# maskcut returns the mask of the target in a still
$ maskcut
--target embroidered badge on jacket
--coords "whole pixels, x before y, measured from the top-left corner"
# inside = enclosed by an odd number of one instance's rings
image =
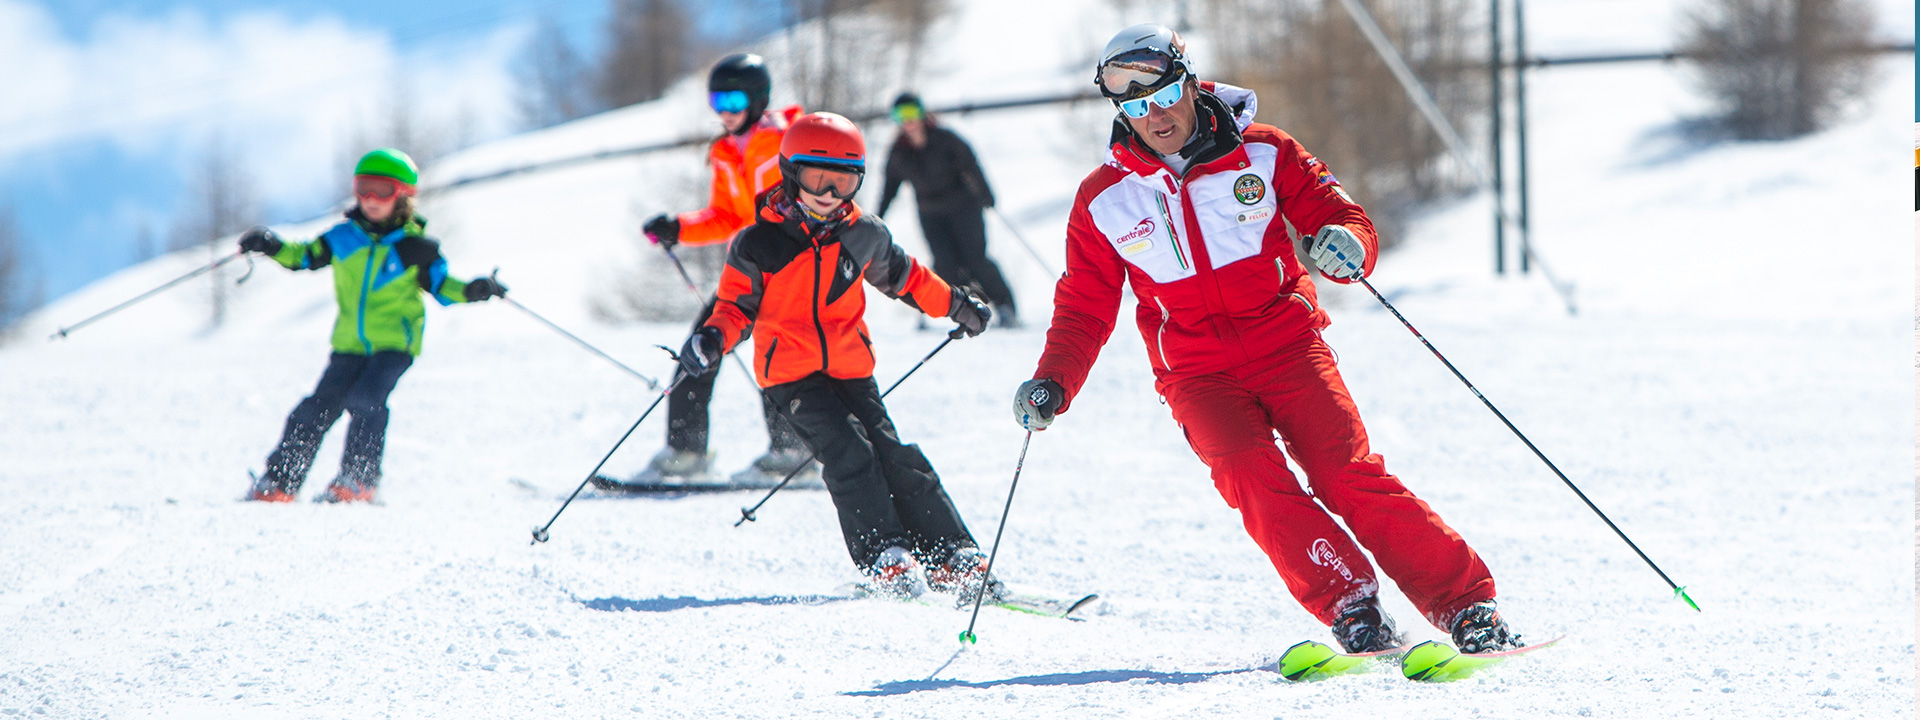
[[[1236,180],[1234,186],[1235,197],[1243,204],[1248,205],[1256,204],[1264,198],[1266,187],[1262,179],[1256,174],[1249,173],[1239,176]]]

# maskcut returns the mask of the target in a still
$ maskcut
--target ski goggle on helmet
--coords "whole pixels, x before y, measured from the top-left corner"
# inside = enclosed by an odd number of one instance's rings
[[[801,189],[809,194],[834,197],[843,200],[852,200],[862,184],[863,173],[847,167],[833,167],[796,158],[794,179]]]
[[[355,175],[352,190],[357,197],[384,200],[392,199],[397,195],[411,195],[411,187],[393,178],[375,175]]]
[[[736,113],[745,112],[750,106],[750,97],[745,91],[737,90],[720,91],[710,92],[709,99],[711,108],[717,112],[726,113]]]
[[[1182,98],[1181,82],[1191,74],[1183,42],[1175,32],[1164,26],[1150,23],[1130,27],[1120,32],[1109,41],[1096,72],[1095,81],[1104,96],[1112,100],[1130,117],[1145,117],[1149,111],[1148,102],[1163,108],[1170,108]]]

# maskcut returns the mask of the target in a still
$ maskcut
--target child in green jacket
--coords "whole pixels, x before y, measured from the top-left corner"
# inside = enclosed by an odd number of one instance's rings
[[[293,270],[315,270],[332,265],[339,312],[332,335],[333,354],[314,393],[302,401],[288,417],[281,441],[246,497],[249,501],[292,502],[305,479],[324,436],[343,411],[352,415],[340,471],[319,500],[331,502],[371,502],[378,486],[388,412],[386,399],[420,351],[425,317],[422,293],[443,304],[482,301],[505,294],[506,288],[486,276],[465,282],[447,276],[447,267],[436,242],[424,235],[425,220],[414,213],[413,200],[419,172],[410,157],[399,151],[381,147],[365,155],[356,166],[353,189],[358,203],[342,222],[310,242],[284,242],[264,226],[250,229],[238,240],[242,251],[262,253]]]

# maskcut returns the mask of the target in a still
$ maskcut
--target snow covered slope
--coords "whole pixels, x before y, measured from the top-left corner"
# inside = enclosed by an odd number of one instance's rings
[[[1435,208],[1374,277],[1393,302],[1705,608],[1691,613],[1370,296],[1333,290],[1331,341],[1387,463],[1479,549],[1499,578],[1505,614],[1527,636],[1573,635],[1555,649],[1451,686],[1415,686],[1387,672],[1293,686],[1269,669],[1285,646],[1326,632],[1292,602],[1154,396],[1138,336],[1120,330],[1071,414],[1034,440],[1008,526],[999,572],[1015,583],[1103,594],[1086,623],[983,612],[977,647],[956,653],[964,612],[825,597],[854,575],[822,493],[782,493],[748,526],[730,527],[750,495],[575,502],[541,546],[528,540],[652,397],[636,382],[501,304],[432,310],[426,352],[394,394],[384,507],[258,506],[234,502],[324,363],[332,303],[326,278],[260,266],[220,331],[204,332],[196,289],[182,289],[50,345],[39,336],[205,261],[173,256],[125,272],[51,305],[0,360],[0,710],[16,716],[144,718],[525,717],[1553,717],[1904,717],[1913,704],[1911,297],[1902,139],[1914,78],[1908,58],[1882,61],[1879,93],[1838,128],[1798,142],[1694,147],[1674,140],[1676,120],[1700,107],[1677,72],[1654,64],[1555,70],[1534,76],[1535,230],[1541,252],[1580,287],[1581,315],[1569,318],[1539,279],[1489,278],[1485,202]],[[683,324],[601,326],[589,310],[608,284],[645,257],[632,240],[639,216],[690,204],[676,184],[699,175],[695,153],[569,169],[451,193],[428,208],[458,275],[501,269],[516,297],[648,372],[668,371],[654,344],[678,345]],[[1021,439],[1004,406],[1043,342],[1037,328],[955,342],[889,401],[904,437],[924,447],[978,537],[991,537]],[[977,147],[1027,238],[1057,254],[1067,201],[1105,134],[1102,111],[1017,111],[950,119]],[[1008,3],[974,3],[952,20],[951,48],[1019,40],[1029,59],[928,83],[929,101],[979,99],[1083,80],[1065,61],[1123,23],[1088,3],[1022,4],[1056,15],[1008,30]],[[434,170],[452,174],[699,130],[698,98],[685,87],[667,100],[474,150]],[[745,379],[725,370],[715,399],[715,447],[725,469],[743,466],[765,441]],[[883,382],[903,372],[941,338],[916,331],[905,307],[876,304],[873,320]],[[1047,277],[994,227],[995,251],[1035,321],[1045,317]],[[629,473],[660,443],[656,417],[609,464]],[[1392,592],[1387,607],[1417,639],[1440,637]],[[310,485],[330,478],[340,449],[336,432]]]

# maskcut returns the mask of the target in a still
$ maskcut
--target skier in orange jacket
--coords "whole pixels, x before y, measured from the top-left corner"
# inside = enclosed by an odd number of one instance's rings
[[[985,302],[954,288],[895,245],[885,224],[852,202],[865,174],[865,140],[850,120],[829,112],[800,117],[783,140],[780,159],[786,179],[765,200],[756,223],[736,235],[722,274],[715,311],[688,339],[679,355],[683,372],[696,376],[713,374],[722,355],[751,333],[754,372],[767,397],[778,403],[824,464],[823,475],[853,561],[872,578],[875,591],[913,597],[930,589],[968,597],[989,580],[985,560],[924,453],[901,440],[873,380],[874,354],[864,319],[866,284],[933,317],[953,319],[969,337],[985,330],[992,313]]]
[[[712,176],[709,206],[695,211],[654,216],[642,228],[650,240],[669,249],[680,244],[699,246],[725,242],[754,222],[756,198],[780,183],[779,146],[790,124],[803,113],[799,105],[768,111],[772,82],[762,57],[744,52],[721,59],[709,76],[709,103],[726,129],[726,134],[712,143],[708,152]],[[711,375],[680,381],[668,402],[667,447],[654,456],[636,482],[651,484],[698,481],[709,474],[712,456],[708,448],[709,426],[708,408],[715,378]],[[730,479],[742,488],[772,486],[804,462],[810,470],[795,478],[792,486],[818,486],[817,464],[809,461],[810,454],[783,416],[762,401],[770,441],[768,451]],[[700,327],[713,312],[715,300],[710,299],[693,324]]]

